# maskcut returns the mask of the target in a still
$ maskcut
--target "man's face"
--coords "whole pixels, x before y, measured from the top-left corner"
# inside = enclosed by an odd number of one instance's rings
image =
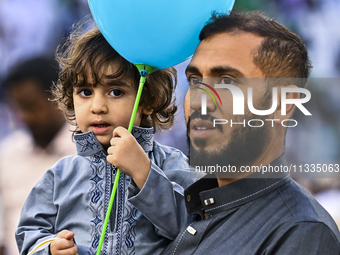
[[[233,34],[223,33],[216,35],[201,42],[196,51],[186,71],[187,77],[190,83],[190,88],[187,94],[185,102],[185,113],[187,121],[190,115],[190,120],[188,124],[188,135],[190,140],[191,162],[197,165],[204,162],[207,158],[212,160],[217,154],[220,160],[222,156],[223,162],[239,166],[239,165],[253,162],[262,152],[267,140],[267,128],[250,128],[249,126],[237,125],[230,126],[230,124],[213,126],[213,119],[222,119],[233,120],[233,122],[242,122],[244,118],[246,122],[250,119],[259,119],[259,116],[253,115],[245,105],[245,115],[233,115],[232,98],[231,92],[227,89],[220,89],[217,91],[222,101],[222,105],[213,103],[215,102],[207,95],[207,115],[201,115],[201,102],[202,94],[207,94],[202,90],[197,88],[197,82],[202,82],[214,87],[214,83],[225,83],[234,85],[241,89],[246,99],[247,89],[250,85],[245,78],[264,78],[264,74],[253,62],[253,53],[259,46],[263,39],[250,33],[241,32]],[[253,104],[256,109],[266,109],[264,104],[267,88],[264,83],[259,82],[253,90]]]
[[[40,82],[32,78],[28,78],[16,82],[16,83],[9,91],[11,102],[20,118],[30,131],[34,139],[35,144],[45,148],[57,133],[60,127],[64,122],[64,118],[61,111],[58,110],[56,105],[47,99],[52,96],[46,92]]]

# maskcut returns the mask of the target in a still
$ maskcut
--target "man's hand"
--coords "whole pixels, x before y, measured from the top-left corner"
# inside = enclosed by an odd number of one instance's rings
[[[5,247],[2,245],[0,245],[0,255],[5,255]]]
[[[63,230],[55,237],[60,238],[50,243],[50,250],[52,255],[79,255],[78,252],[78,248],[76,244],[74,242],[74,233],[70,231],[66,230]]]
[[[112,146],[108,148],[108,152],[107,161],[117,167],[121,171],[126,174],[132,177],[139,189],[142,189],[147,179],[150,170],[151,164],[150,160],[143,149],[132,135],[128,130],[122,127],[117,127],[113,132],[113,137],[110,142]]]

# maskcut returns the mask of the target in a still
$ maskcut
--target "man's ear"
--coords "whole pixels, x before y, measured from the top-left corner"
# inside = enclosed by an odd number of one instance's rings
[[[278,92],[278,103],[277,108],[273,114],[274,114],[273,119],[275,119],[274,122],[280,124],[283,120],[290,119],[295,109],[295,104],[287,104],[286,107],[286,112],[283,116],[282,113],[282,88],[299,88],[295,85],[290,85],[286,86],[281,86],[279,91]],[[289,92],[285,94],[286,99],[299,99],[300,97],[300,93],[298,92]]]

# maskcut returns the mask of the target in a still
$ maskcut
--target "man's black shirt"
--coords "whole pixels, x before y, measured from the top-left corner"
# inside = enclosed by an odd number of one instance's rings
[[[258,254],[293,255],[336,255],[340,254],[340,236],[339,231],[334,221],[326,211],[313,197],[310,193],[297,183],[286,173],[278,173],[277,178],[245,178],[219,188],[216,179],[204,178],[191,185],[185,192],[186,204],[188,213],[195,216],[195,220],[181,233],[177,237],[164,253],[184,255],[191,254],[209,254],[252,255]],[[286,159],[282,156],[270,164],[273,166],[278,165],[286,165]],[[263,173],[256,173],[257,177]],[[204,215],[208,216],[208,219],[204,219]]]

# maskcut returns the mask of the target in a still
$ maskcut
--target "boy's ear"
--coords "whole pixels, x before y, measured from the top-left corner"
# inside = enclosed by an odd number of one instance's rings
[[[274,114],[274,119],[278,120],[277,121],[273,121],[278,123],[286,119],[289,119],[292,115],[295,109],[295,104],[287,104],[286,107],[286,114],[284,115],[282,115],[282,111],[281,90],[280,88],[278,95],[278,105],[276,111],[272,114]],[[286,99],[299,99],[300,97],[300,93],[298,92],[288,92],[290,93],[286,93]],[[297,87],[296,85],[289,85],[284,87],[294,88],[298,88]]]
[[[150,109],[143,108],[143,114],[146,115],[150,115],[154,112],[152,111],[154,110]]]

